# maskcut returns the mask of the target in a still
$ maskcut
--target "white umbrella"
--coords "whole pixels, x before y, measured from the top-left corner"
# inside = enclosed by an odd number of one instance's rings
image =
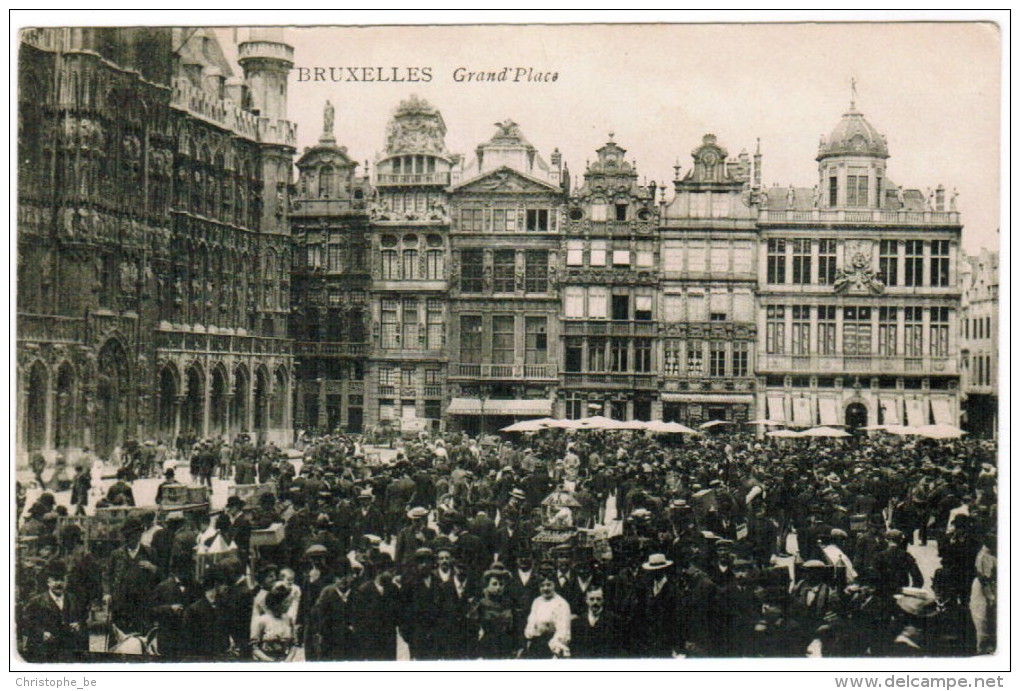
[[[632,420],[626,421],[619,422],[616,428],[622,430],[628,430],[641,431],[649,429],[650,423],[638,420]]]
[[[547,423],[547,427],[551,428],[572,430],[584,427],[580,420],[576,420],[560,419],[558,420],[552,420]]]
[[[579,429],[616,429],[619,422],[603,416],[595,416],[591,417],[583,418],[577,422],[581,423]]]
[[[781,429],[767,432],[765,436],[775,438],[799,438],[803,436],[802,433],[787,429]]]
[[[698,425],[698,429],[708,429],[713,428],[717,426],[727,425],[731,425],[735,423],[727,421],[717,420],[712,420]]]
[[[782,426],[786,423],[767,419],[759,419],[747,422],[746,424],[758,425],[773,426]]]
[[[502,432],[533,432],[548,428],[550,419],[548,417],[543,419],[527,420],[518,422],[501,429]]]
[[[889,426],[884,424],[878,424],[874,425],[869,425],[857,428],[862,431],[886,431]]]
[[[901,425],[885,425],[885,431],[889,433],[900,436],[915,435],[918,433],[918,429],[919,428]]]
[[[952,425],[941,423],[943,424],[927,425],[916,428],[916,434],[933,439],[954,439],[959,438],[966,433],[966,432]]]
[[[845,431],[825,426],[813,428],[800,433],[800,436],[806,437],[846,438],[844,437],[852,436]]]
[[[676,422],[652,421],[647,423],[646,429],[654,433],[671,434],[701,434],[696,430]]]

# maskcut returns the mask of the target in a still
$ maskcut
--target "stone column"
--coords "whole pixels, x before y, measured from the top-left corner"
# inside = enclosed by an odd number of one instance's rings
[[[211,402],[210,398],[211,394],[211,374],[207,370],[203,379],[202,392],[202,419],[201,434],[202,438],[208,438],[210,433],[210,428]]]
[[[173,434],[174,440],[181,435],[181,413],[184,402],[187,396],[183,394],[179,394],[174,397],[173,406]]]

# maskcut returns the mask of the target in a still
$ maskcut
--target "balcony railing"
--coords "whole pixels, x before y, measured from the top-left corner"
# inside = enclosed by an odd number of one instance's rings
[[[814,209],[812,210],[762,210],[759,214],[759,222],[804,223],[841,223],[895,225],[959,225],[961,215],[956,211],[906,211],[902,210],[890,211],[862,209]]]
[[[368,350],[368,343],[332,342],[298,342],[294,344],[294,355],[305,356],[328,356],[351,357],[366,357]]]
[[[607,335],[616,336],[657,336],[657,322],[651,321],[605,320],[564,320],[563,325],[563,334],[569,336],[603,336]]]
[[[653,233],[657,226],[656,221],[652,220],[643,221],[639,220],[623,221],[599,221],[583,220],[577,221],[567,220],[565,229],[568,234],[588,233],[598,235],[623,235],[638,234],[645,235]]]
[[[844,373],[871,373],[880,375],[911,374],[957,374],[957,364],[955,358],[930,356],[920,357],[865,355],[861,356],[847,355],[767,355],[759,360],[759,370],[765,372],[814,372],[834,375]]]
[[[443,395],[443,387],[439,385],[425,385],[423,390],[425,398],[441,398]]]
[[[548,380],[557,379],[556,364],[527,364],[451,363],[450,368],[450,377],[477,379],[506,380]]]
[[[173,351],[220,353],[263,354],[290,355],[293,351],[293,342],[289,339],[253,336],[245,336],[221,334],[208,334],[172,331],[156,331],[155,336],[155,344],[157,349]]]
[[[405,174],[377,174],[377,184],[382,185],[449,185],[450,181],[450,174],[446,172],[439,173]]]
[[[650,373],[564,373],[564,387],[583,387],[588,386],[645,389],[658,389],[657,375]]]

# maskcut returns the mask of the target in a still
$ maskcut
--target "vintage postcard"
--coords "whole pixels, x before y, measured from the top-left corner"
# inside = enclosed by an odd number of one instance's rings
[[[797,669],[887,669],[882,660],[925,657],[925,669],[988,670],[1006,660],[999,607],[999,429],[999,285],[1002,26],[990,21],[357,26],[57,24],[18,27],[16,197],[15,519],[11,648],[20,671],[133,662],[306,669],[478,661],[498,669],[600,669],[609,660],[680,671],[770,668],[798,659]]]

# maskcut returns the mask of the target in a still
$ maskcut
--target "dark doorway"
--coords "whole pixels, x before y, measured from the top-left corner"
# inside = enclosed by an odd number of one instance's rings
[[[845,409],[845,425],[851,431],[864,426],[868,425],[868,415],[866,407],[860,403],[852,403]]]

